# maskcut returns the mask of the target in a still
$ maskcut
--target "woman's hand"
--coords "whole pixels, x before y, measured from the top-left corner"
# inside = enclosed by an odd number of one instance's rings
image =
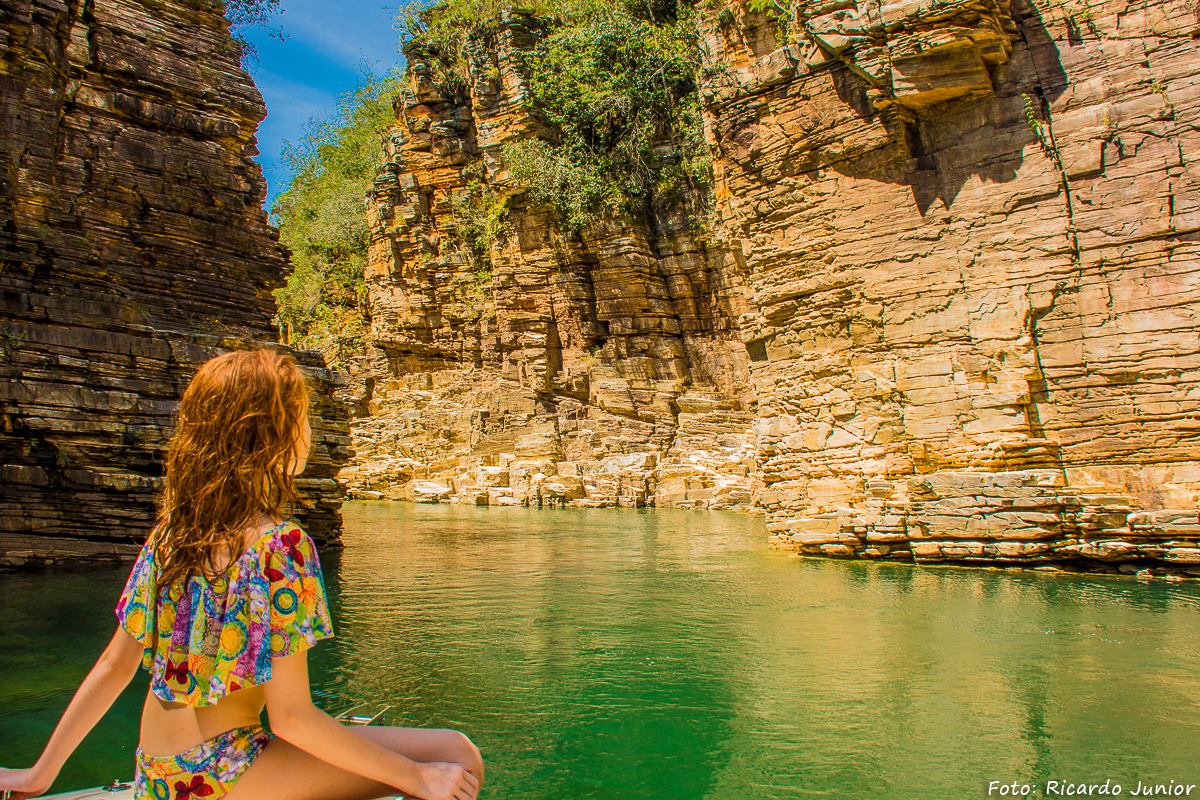
[[[22,800],[44,794],[50,788],[56,776],[45,774],[35,768],[31,769],[12,769],[0,768],[0,797],[7,797],[11,800]]]
[[[479,782],[476,776],[459,764],[451,762],[431,762],[422,764],[420,773],[423,784],[422,791],[415,793],[423,800],[475,800],[478,790]]]

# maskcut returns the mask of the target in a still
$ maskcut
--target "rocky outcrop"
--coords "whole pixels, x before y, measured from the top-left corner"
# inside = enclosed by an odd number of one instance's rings
[[[370,219],[373,236],[368,270],[374,363],[363,367],[373,386],[354,430],[355,459],[345,472],[352,496],[447,499],[458,502],[737,508],[750,507],[753,400],[747,380],[746,352],[733,327],[744,297],[720,265],[726,254],[695,234],[681,209],[655,206],[640,217],[611,221],[576,237],[561,230],[548,210],[531,206],[509,186],[501,145],[545,130],[522,100],[528,91],[518,58],[541,34],[539,21],[517,13],[507,15],[472,59],[468,97],[446,95],[436,86],[420,51],[409,52],[413,90],[402,106],[376,186]],[[484,258],[462,247],[457,214],[480,182],[509,195],[507,228]]]
[[[706,32],[714,60],[728,64],[705,89],[716,149],[723,223],[742,246],[755,316],[742,329],[760,350],[751,367],[758,405],[756,448],[766,490],[759,497],[776,541],[807,553],[928,560],[1068,562],[1090,566],[1137,561],[1200,570],[1198,385],[1200,304],[1197,182],[1190,156],[1199,146],[1200,25],[1193,9],[1179,3],[1014,3],[1010,11],[988,2],[919,3],[797,9],[794,40],[780,40],[775,23],[735,6]]]
[[[911,560],[1052,564],[1101,569],[1155,567],[1200,574],[1200,382],[1197,180],[1190,163],[1200,144],[1200,18],[1183,2],[941,2],[792,4],[786,18],[754,13],[734,0],[703,23],[708,59],[701,93],[716,164],[716,222],[698,234],[682,210],[660,202],[641,219],[609,221],[573,238],[508,187],[501,143],[544,133],[528,107],[518,54],[541,34],[537,20],[508,14],[474,60],[467,98],[443,96],[412,53],[413,95],[401,108],[372,206],[371,298],[374,342],[348,476],[357,495],[482,503],[647,504],[745,508],[765,512],[774,543],[810,554]],[[454,244],[455,208],[477,180],[509,193],[510,227],[490,252],[490,271]]]
[[[285,269],[284,255],[260,208],[265,186],[254,156],[254,131],[264,112],[261,97],[239,65],[239,53],[217,4],[185,2],[3,0],[0,23],[0,241],[4,260],[0,314],[0,561],[7,564],[49,561],[72,555],[128,556],[152,522],[163,451],[178,398],[199,363],[227,349],[274,345],[274,289]],[[342,383],[313,352],[297,354],[318,387],[313,454],[301,485],[306,498],[300,518],[322,542],[337,542],[342,491],[334,479],[349,444],[347,411],[331,395]]]

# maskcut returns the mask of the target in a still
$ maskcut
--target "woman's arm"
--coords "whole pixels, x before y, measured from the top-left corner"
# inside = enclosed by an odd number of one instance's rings
[[[295,746],[332,765],[394,787],[407,794],[430,800],[461,798],[474,799],[478,791],[478,779],[461,765],[439,762],[426,764],[414,761],[365,738],[356,735],[311,702],[306,649],[272,661],[272,677],[263,684],[267,711],[273,732]]]
[[[28,770],[0,770],[0,790],[12,790],[14,799],[39,794],[47,790],[56,778],[63,765],[79,744],[108,710],[136,673],[142,658],[143,646],[119,626],[109,643],[72,698],[36,764]]]

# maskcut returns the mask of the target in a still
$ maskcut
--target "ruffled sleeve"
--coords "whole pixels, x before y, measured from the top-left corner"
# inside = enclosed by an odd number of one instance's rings
[[[115,615],[121,627],[144,646],[142,664],[148,668],[152,665],[157,641],[157,589],[154,554],[149,537],[144,544],[131,570],[115,610]]]
[[[334,636],[322,570],[315,545],[311,538],[299,525],[291,524],[272,539],[272,546],[267,556],[264,572],[269,582],[270,630],[269,649],[272,658],[279,658],[307,649],[320,640]]]
[[[144,647],[142,664],[151,672],[150,688],[159,699],[196,706],[212,705],[231,692],[267,681],[271,676],[273,659],[305,650],[320,640],[334,635],[321,565],[314,542],[300,526],[286,521],[262,536],[222,576],[194,575],[186,582],[166,587],[158,585],[154,551],[147,541],[131,571],[115,611],[119,624]]]

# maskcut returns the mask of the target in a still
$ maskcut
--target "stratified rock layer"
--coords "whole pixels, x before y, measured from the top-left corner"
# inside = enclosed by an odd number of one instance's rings
[[[714,251],[692,232],[681,210],[658,206],[642,216],[595,226],[581,236],[565,235],[548,210],[530,207],[521,196],[510,196],[507,229],[485,259],[462,248],[457,215],[479,181],[506,193],[503,143],[538,135],[545,129],[522,100],[528,90],[518,56],[542,35],[537,19],[510,13],[474,51],[468,97],[450,97],[438,91],[420,52],[409,52],[413,91],[402,107],[376,187],[371,214],[373,237],[368,274],[376,364],[362,367],[373,378],[354,435],[355,459],[345,473],[353,496],[438,499],[472,503],[750,508],[753,410],[744,347],[733,330],[742,295],[721,268],[725,250]]]
[[[786,26],[735,1],[706,17],[705,115],[716,158],[716,222],[703,237],[688,228],[685,211],[659,203],[641,219],[605,221],[578,238],[563,234],[547,212],[511,195],[509,230],[492,249],[490,271],[454,244],[455,210],[478,180],[511,194],[500,145],[541,133],[517,56],[542,34],[538,20],[507,14],[473,57],[467,97],[444,97],[412,52],[413,95],[402,108],[372,205],[371,297],[376,348],[367,363],[350,482],[359,495],[487,503],[646,504],[749,508],[766,512],[774,543],[812,554],[931,561],[1054,563],[1103,569],[1157,567],[1200,574],[1200,303],[1197,181],[1191,165],[1200,146],[1200,24],[1193,8],[1175,0],[1001,5],[991,1],[795,4]]]
[[[799,9],[796,41],[780,47],[774,23],[734,7],[706,32],[713,58],[728,65],[704,90],[716,145],[723,224],[741,244],[757,316],[742,329],[762,346],[751,370],[758,401],[757,458],[767,489],[760,497],[776,540],[807,553],[944,560],[1105,562],[1144,560],[1191,570],[1200,567],[1196,511],[1200,485],[1200,336],[1197,179],[1190,166],[1200,145],[1200,44],[1195,10],[1170,0],[1128,8],[1124,3],[1014,4],[1011,15],[988,2],[922,3]]]
[[[163,452],[179,396],[200,362],[225,350],[274,345],[272,291],[285,269],[284,255],[260,208],[265,184],[252,158],[256,125],[264,113],[261,97],[238,63],[238,51],[216,4],[187,2],[3,0],[0,21],[0,245],[3,251],[0,357],[0,563],[44,562],[73,555],[128,556],[151,526]],[[348,412],[331,394],[342,382],[314,353],[296,353],[316,386],[314,450],[301,485],[306,498],[299,517],[322,542],[337,542],[342,491],[333,477],[348,454]]]

